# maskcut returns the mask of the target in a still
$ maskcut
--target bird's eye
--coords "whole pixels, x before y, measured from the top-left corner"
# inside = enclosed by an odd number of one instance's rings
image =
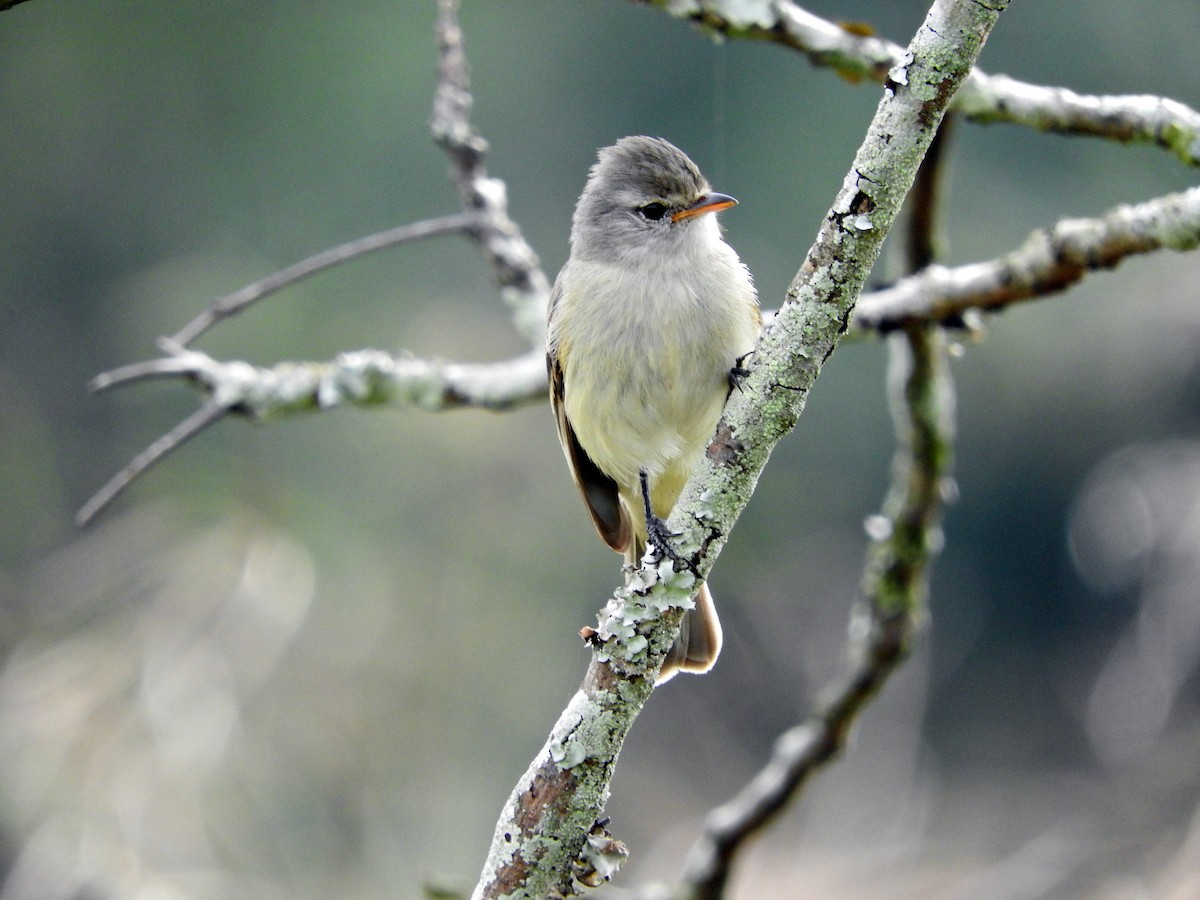
[[[642,206],[638,209],[639,213],[644,217],[649,220],[655,221],[660,220],[668,214],[669,209],[665,204],[658,202],[652,202]]]

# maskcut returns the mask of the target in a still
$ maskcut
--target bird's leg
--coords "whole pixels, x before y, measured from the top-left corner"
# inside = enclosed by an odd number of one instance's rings
[[[664,521],[655,514],[652,507],[647,472],[642,468],[639,472],[639,482],[644,508],[648,544],[655,549],[660,558],[669,559],[676,563],[681,563],[689,569],[694,568],[690,560],[676,552],[669,544],[669,539],[678,535],[667,530]]]
[[[730,369],[727,376],[730,390],[736,389],[740,391],[744,380],[751,372],[743,365],[753,351],[748,352],[736,358],[734,364]]]

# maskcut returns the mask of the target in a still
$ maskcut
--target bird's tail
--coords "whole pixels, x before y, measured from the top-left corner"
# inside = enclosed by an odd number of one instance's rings
[[[722,629],[711,594],[706,583],[702,583],[695,597],[695,607],[684,615],[679,635],[668,654],[659,675],[657,683],[661,684],[680,672],[699,674],[709,671],[715,663],[721,649],[723,638]]]

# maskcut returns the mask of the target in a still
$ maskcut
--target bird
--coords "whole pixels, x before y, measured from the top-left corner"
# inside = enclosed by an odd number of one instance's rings
[[[547,321],[547,370],[558,435],[572,475],[602,539],[635,568],[650,544],[662,555],[672,556],[663,524],[713,436],[727,397],[761,331],[761,313],[751,273],[724,238],[715,214],[738,203],[732,196],[714,191],[695,163],[681,150],[660,137],[634,135],[599,150],[573,214],[569,255],[552,288]],[[711,669],[719,654],[724,636],[708,584],[701,583],[659,674],[660,684],[679,672],[703,673]]]

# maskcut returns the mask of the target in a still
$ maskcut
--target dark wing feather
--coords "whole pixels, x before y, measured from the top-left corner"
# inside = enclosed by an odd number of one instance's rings
[[[628,519],[622,512],[617,484],[594,463],[579,443],[565,411],[565,387],[562,369],[553,355],[548,353],[547,362],[552,404],[555,414],[558,433],[574,479],[584,499],[599,534],[608,545],[619,552],[625,551],[631,539],[631,528]]]

